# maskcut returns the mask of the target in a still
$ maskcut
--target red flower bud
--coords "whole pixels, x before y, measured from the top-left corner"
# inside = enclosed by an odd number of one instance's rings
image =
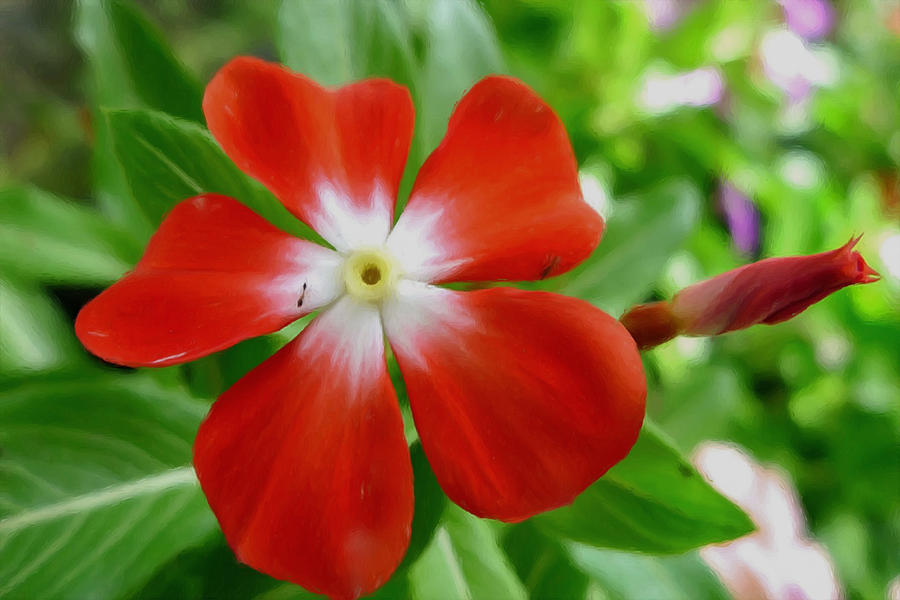
[[[683,289],[670,301],[641,305],[631,309],[620,319],[642,348],[651,347],[679,334],[710,336],[745,328],[759,323],[774,324],[791,318],[830,294],[848,285],[874,282],[880,277],[853,248],[858,241],[858,236],[835,250],[808,256],[770,258],[735,269]]]

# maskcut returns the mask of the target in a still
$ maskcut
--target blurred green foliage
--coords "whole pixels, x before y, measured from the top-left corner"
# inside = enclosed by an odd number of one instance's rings
[[[190,442],[209,401],[303,327],[252,341],[184,367],[137,371],[114,369],[86,355],[73,336],[72,323],[79,306],[130,268],[168,208],[201,190],[233,195],[286,231],[311,237],[266,190],[239,172],[205,131],[200,106],[203,82],[232,55],[252,54],[279,61],[333,86],[367,76],[388,76],[409,87],[417,108],[416,133],[401,194],[408,192],[418,167],[443,134],[452,106],[472,83],[491,71],[516,75],[535,88],[562,117],[596,201],[608,212],[607,233],[596,254],[565,277],[530,285],[582,297],[617,316],[632,303],[670,295],[683,286],[756,258],[735,248],[717,192],[725,182],[737,188],[760,213],[758,256],[810,253],[838,246],[863,231],[862,253],[886,278],[876,285],[844,290],[782,326],[760,327],[714,339],[678,339],[646,354],[649,423],[633,453],[569,507],[514,526],[478,520],[448,502],[434,480],[410,426],[417,499],[411,551],[395,576],[375,597],[452,598],[714,598],[728,595],[692,548],[734,538],[751,528],[744,515],[703,481],[685,458],[703,439],[735,440],[763,461],[779,464],[797,483],[813,534],[828,547],[848,598],[877,598],[900,569],[900,261],[885,248],[900,235],[900,7],[875,0],[836,1],[832,34],[804,47],[831,72],[799,98],[780,88],[763,48],[774,32],[784,31],[782,8],[774,2],[684,1],[678,23],[655,27],[644,2],[457,0],[223,2],[9,1],[0,9],[0,84],[0,597],[252,597],[264,600],[311,597],[295,586],[275,581],[236,564],[191,476]],[[716,75],[722,94],[661,104],[662,79],[700,69]]]

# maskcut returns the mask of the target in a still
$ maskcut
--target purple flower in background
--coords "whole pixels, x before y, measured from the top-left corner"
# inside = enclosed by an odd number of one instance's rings
[[[743,254],[751,255],[757,250],[759,243],[759,212],[753,201],[729,183],[725,182],[719,185],[718,196],[718,205],[724,215],[727,227],[731,235],[735,247]]]
[[[833,29],[835,17],[834,10],[828,0],[777,0],[784,12],[786,25],[798,35],[809,40],[819,39],[827,35]]]

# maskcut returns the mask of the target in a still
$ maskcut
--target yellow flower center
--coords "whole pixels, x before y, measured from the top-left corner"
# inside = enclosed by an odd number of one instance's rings
[[[359,300],[367,302],[379,302],[391,294],[400,275],[399,265],[390,254],[379,248],[355,250],[346,260],[344,264],[344,280],[347,293]]]

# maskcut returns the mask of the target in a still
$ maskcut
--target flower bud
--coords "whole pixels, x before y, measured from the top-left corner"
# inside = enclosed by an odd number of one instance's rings
[[[660,302],[633,307],[620,319],[642,348],[651,347],[678,335],[712,336],[748,327],[758,323],[775,324],[792,318],[813,304],[845,286],[877,281],[879,276],[853,248],[858,241],[858,236],[835,250],[808,256],[770,258],[740,267],[683,289],[670,302]]]

